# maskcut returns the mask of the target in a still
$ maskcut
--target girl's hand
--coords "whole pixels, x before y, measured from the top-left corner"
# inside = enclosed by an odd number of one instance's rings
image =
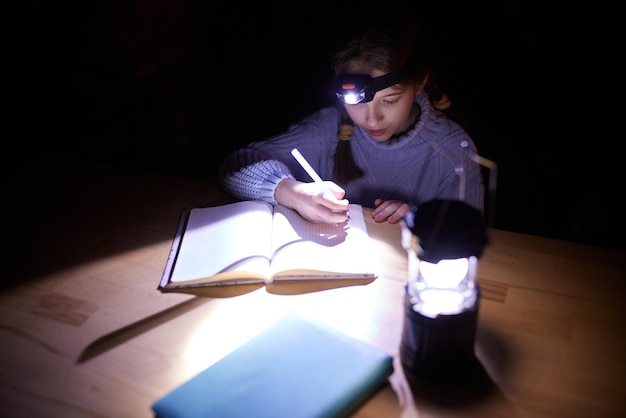
[[[376,223],[387,221],[392,224],[398,223],[410,209],[410,205],[404,202],[395,200],[384,201],[381,199],[375,199],[375,208],[372,212],[372,217]]]
[[[274,192],[276,201],[284,206],[295,210],[304,218],[311,222],[320,223],[335,224],[345,222],[347,218],[349,201],[343,198],[345,191],[333,182],[326,181],[325,184],[334,196],[327,196],[318,184],[314,183],[305,183],[292,179],[284,179],[279,183]]]

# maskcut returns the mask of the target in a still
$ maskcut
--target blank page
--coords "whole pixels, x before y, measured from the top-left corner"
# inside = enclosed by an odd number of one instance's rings
[[[225,270],[244,271],[256,271],[269,275],[269,260],[271,252],[272,204],[258,201],[242,201],[236,203],[212,207],[191,209],[180,247],[171,281],[178,282],[211,276]]]
[[[345,223],[333,225],[312,223],[306,220],[294,211],[278,205],[275,209],[274,222],[272,273],[286,270],[313,270],[343,273],[371,274],[375,273],[375,266],[370,255],[371,243],[367,230],[362,207],[358,205],[351,204],[349,208],[351,219]]]

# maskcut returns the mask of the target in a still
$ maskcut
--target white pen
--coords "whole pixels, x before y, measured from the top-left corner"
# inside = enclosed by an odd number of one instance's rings
[[[314,181],[323,189],[324,193],[331,197],[334,197],[334,195],[326,185],[322,179],[308,162],[302,155],[297,148],[291,149],[291,153],[299,163],[305,170]]]
[[[315,182],[323,189],[324,193],[330,197],[334,197],[334,195],[326,185],[322,179],[308,162],[302,155],[297,148],[291,149],[291,153],[298,162]],[[350,220],[350,215],[348,211],[347,215],[347,219]]]

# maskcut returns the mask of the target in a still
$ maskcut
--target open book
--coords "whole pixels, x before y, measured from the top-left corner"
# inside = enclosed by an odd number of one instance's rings
[[[372,258],[368,253],[371,248],[362,206],[354,204],[349,205],[350,219],[344,223],[334,225],[310,223],[296,212],[281,205],[273,205],[259,201],[241,201],[219,206],[192,209],[182,216],[159,287],[160,291],[184,291],[193,288],[231,284],[261,283],[266,284],[284,280],[367,279],[372,280],[376,278]]]

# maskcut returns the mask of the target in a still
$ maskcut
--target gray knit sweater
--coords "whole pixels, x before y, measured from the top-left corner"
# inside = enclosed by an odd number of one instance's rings
[[[465,131],[441,112],[433,108],[427,95],[423,92],[415,98],[422,111],[417,124],[405,134],[382,143],[375,142],[365,131],[356,126],[351,143],[352,150],[356,163],[365,173],[363,177],[346,184],[340,183],[333,178],[333,157],[338,141],[338,134],[341,121],[341,109],[333,107],[323,108],[293,125],[285,132],[263,141],[255,142],[228,155],[219,170],[220,185],[235,197],[244,200],[261,200],[275,204],[274,189],[283,178],[293,178],[305,182],[313,181],[290,153],[296,147],[323,179],[334,181],[347,191],[345,196],[350,202],[373,208],[375,199],[400,200],[415,205],[437,198],[448,199],[459,199],[461,172],[466,174],[465,202],[483,211],[484,189],[480,167],[464,156],[466,148],[476,152],[475,144]]]

